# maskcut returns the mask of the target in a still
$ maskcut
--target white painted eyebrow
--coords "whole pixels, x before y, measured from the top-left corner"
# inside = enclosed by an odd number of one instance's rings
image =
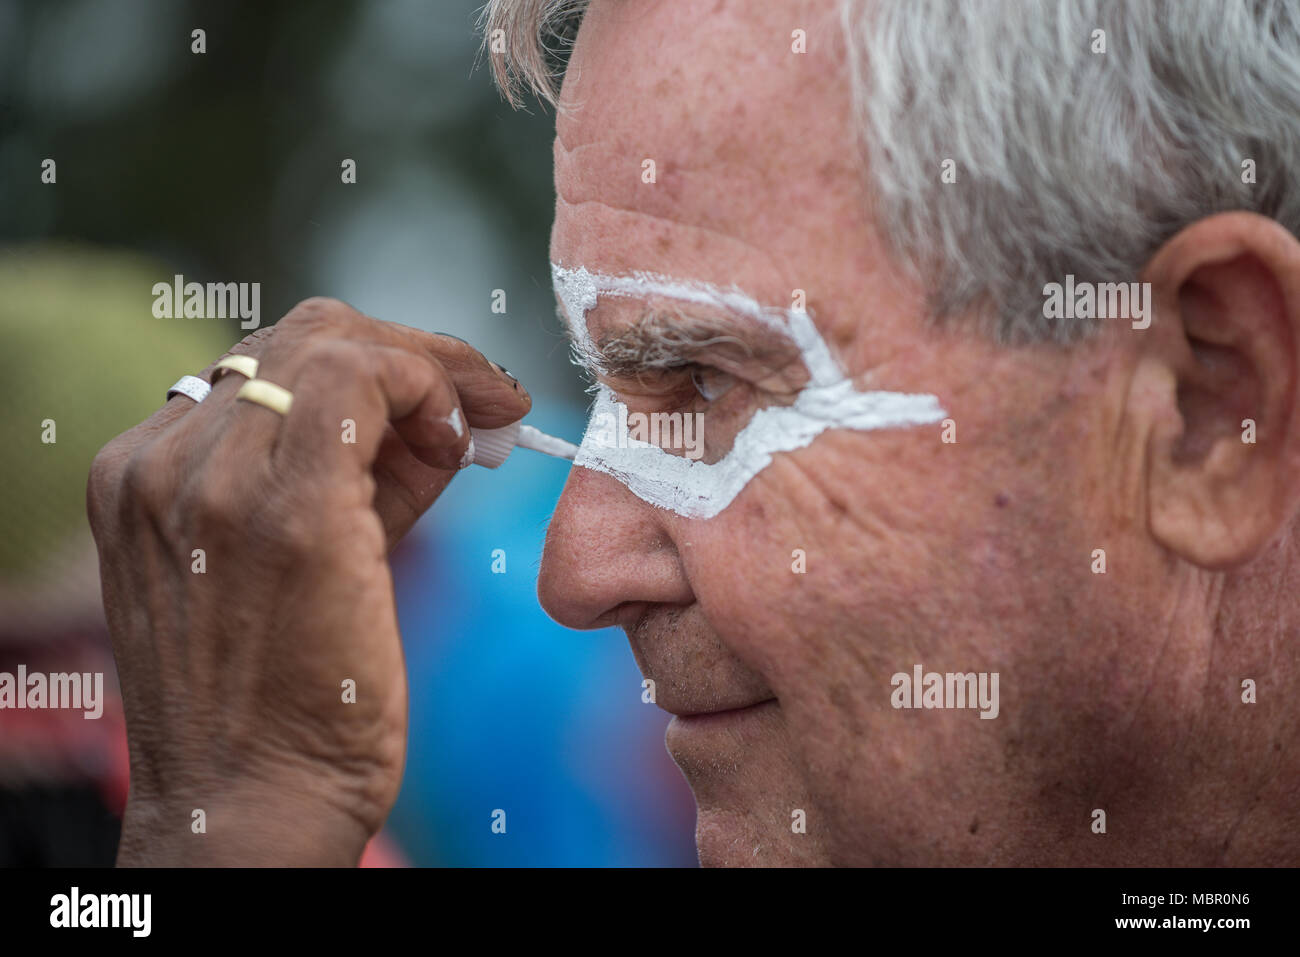
[[[570,268],[552,263],[553,281],[557,294],[572,319],[594,307],[599,296],[606,295],[633,298],[659,297],[702,306],[713,307],[750,318],[762,324],[784,330],[783,310],[773,307],[765,307],[737,289],[726,290],[701,282],[681,281],[647,272],[634,272],[626,275],[614,276],[592,273],[583,267]]]
[[[647,374],[683,368],[697,363],[716,365],[734,370],[739,368],[772,371],[798,359],[798,350],[789,334],[757,326],[747,319],[730,315],[701,315],[687,309],[648,308],[631,324],[593,341],[589,349],[572,338],[574,362],[592,373],[616,379],[633,379]]]
[[[617,277],[592,273],[581,267],[569,269],[552,263],[553,279],[561,317],[565,320],[575,364],[597,374],[625,375],[686,365],[708,348],[729,344],[754,357],[797,352],[797,346],[781,310],[762,306],[739,290],[723,290],[703,283],[678,281],[643,271]],[[593,341],[585,317],[602,296],[640,300],[667,300],[675,307],[648,308],[635,323],[597,342]]]
[[[789,338],[802,355],[812,384],[827,385],[843,379],[843,373],[815,326],[811,315],[801,310],[764,306],[736,288],[722,289],[703,282],[677,280],[644,271],[617,276],[593,273],[582,267],[567,267],[552,262],[553,285],[567,317],[571,333],[580,354],[594,354],[595,350],[586,323],[586,315],[602,295],[644,299],[660,298],[710,307],[748,318]]]

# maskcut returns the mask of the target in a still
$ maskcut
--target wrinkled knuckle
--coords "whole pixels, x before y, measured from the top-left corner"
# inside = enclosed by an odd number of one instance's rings
[[[295,560],[314,555],[320,543],[319,518],[291,501],[285,501],[273,510],[275,516],[269,516],[262,526],[274,541],[272,546],[276,552]]]
[[[368,350],[354,343],[341,340],[324,340],[314,344],[305,352],[307,364],[312,371],[313,376],[323,382],[347,382],[367,371],[370,360]]]
[[[353,313],[351,307],[339,300],[326,297],[312,297],[299,302],[277,325],[290,327],[305,332],[335,328],[351,320]]]
[[[87,513],[92,530],[102,527],[111,513],[109,506],[117,497],[122,480],[125,455],[121,450],[118,439],[114,439],[101,448],[92,461],[87,480],[86,495]]]
[[[237,530],[241,525],[238,514],[238,502],[223,485],[210,481],[205,481],[197,484],[179,504],[183,512],[183,523],[198,533],[211,534]]]
[[[174,465],[172,451],[163,441],[156,440],[134,450],[127,458],[121,472],[120,491],[123,505],[130,510],[142,510],[150,514],[161,514],[161,506],[172,496],[172,472]]]
[[[272,325],[260,327],[242,338],[238,343],[229,350],[231,354],[257,354],[263,347],[264,341],[269,339],[275,334],[277,327]]]

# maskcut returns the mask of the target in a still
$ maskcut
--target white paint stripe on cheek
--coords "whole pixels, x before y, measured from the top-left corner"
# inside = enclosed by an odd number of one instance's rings
[[[723,307],[781,329],[799,349],[811,379],[791,406],[759,409],[737,435],[729,452],[717,463],[706,463],[675,455],[651,444],[616,435],[619,407],[607,389],[600,388],[575,464],[614,477],[642,500],[689,518],[713,518],[730,504],[751,479],[770,464],[775,454],[804,448],[823,432],[836,427],[866,431],[938,422],[947,415],[935,395],[856,390],[840,369],[807,313],[766,308],[737,290],[726,291],[698,283],[684,283],[644,273],[613,277],[552,265],[555,287],[580,346],[591,345],[584,318],[602,294],[645,298],[654,296]]]

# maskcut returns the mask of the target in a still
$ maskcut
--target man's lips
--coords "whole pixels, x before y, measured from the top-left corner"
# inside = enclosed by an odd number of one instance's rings
[[[696,726],[703,726],[707,724],[741,719],[754,714],[769,705],[774,707],[778,705],[777,698],[770,698],[747,705],[733,708],[699,712],[677,712],[670,708],[666,708],[669,712],[675,714],[674,723],[680,722]]]
[[[685,770],[684,761],[707,760],[738,746],[742,747],[768,737],[779,721],[772,720],[780,706],[776,698],[772,698],[742,707],[706,712],[677,715],[670,721],[665,733],[665,744],[677,763]]]

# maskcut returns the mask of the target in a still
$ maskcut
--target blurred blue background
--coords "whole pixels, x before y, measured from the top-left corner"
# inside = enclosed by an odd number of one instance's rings
[[[451,0],[185,2],[181,0],[0,0],[0,334],[4,334],[0,458],[9,492],[0,515],[0,659],[77,661],[106,648],[82,498],[88,461],[103,442],[153,411],[170,382],[205,363],[244,334],[232,320],[153,318],[151,284],[181,272],[191,282],[260,282],[265,325],[311,294],[340,297],[370,315],[463,337],[518,377],[534,396],[533,425],[577,441],[588,403],[556,318],[546,251],[553,204],[549,113],[512,111],[500,101],[478,56],[477,3]],[[667,715],[641,701],[640,677],[621,631],[574,633],[552,623],[536,604],[536,574],[546,525],[569,464],[523,451],[495,472],[478,469],[459,477],[393,557],[411,689],[411,732],[406,781],[385,835],[401,859],[417,865],[694,865],[693,801],[662,745]],[[120,747],[78,738],[79,729],[21,728],[0,714],[0,864],[6,827],[19,862],[108,863],[75,839],[43,845],[22,828],[69,832],[69,819],[36,820],[67,797],[66,815],[98,815],[96,827],[120,812]],[[60,415],[59,444],[41,448],[35,423],[52,409]],[[356,184],[341,183],[342,160],[356,160]],[[45,158],[57,160],[57,182],[40,182]],[[206,53],[192,53],[192,30],[205,30]],[[506,811],[505,834],[490,829],[495,810]],[[506,313],[491,311],[496,289],[505,293]],[[492,571],[497,549],[504,551],[505,573]]]

